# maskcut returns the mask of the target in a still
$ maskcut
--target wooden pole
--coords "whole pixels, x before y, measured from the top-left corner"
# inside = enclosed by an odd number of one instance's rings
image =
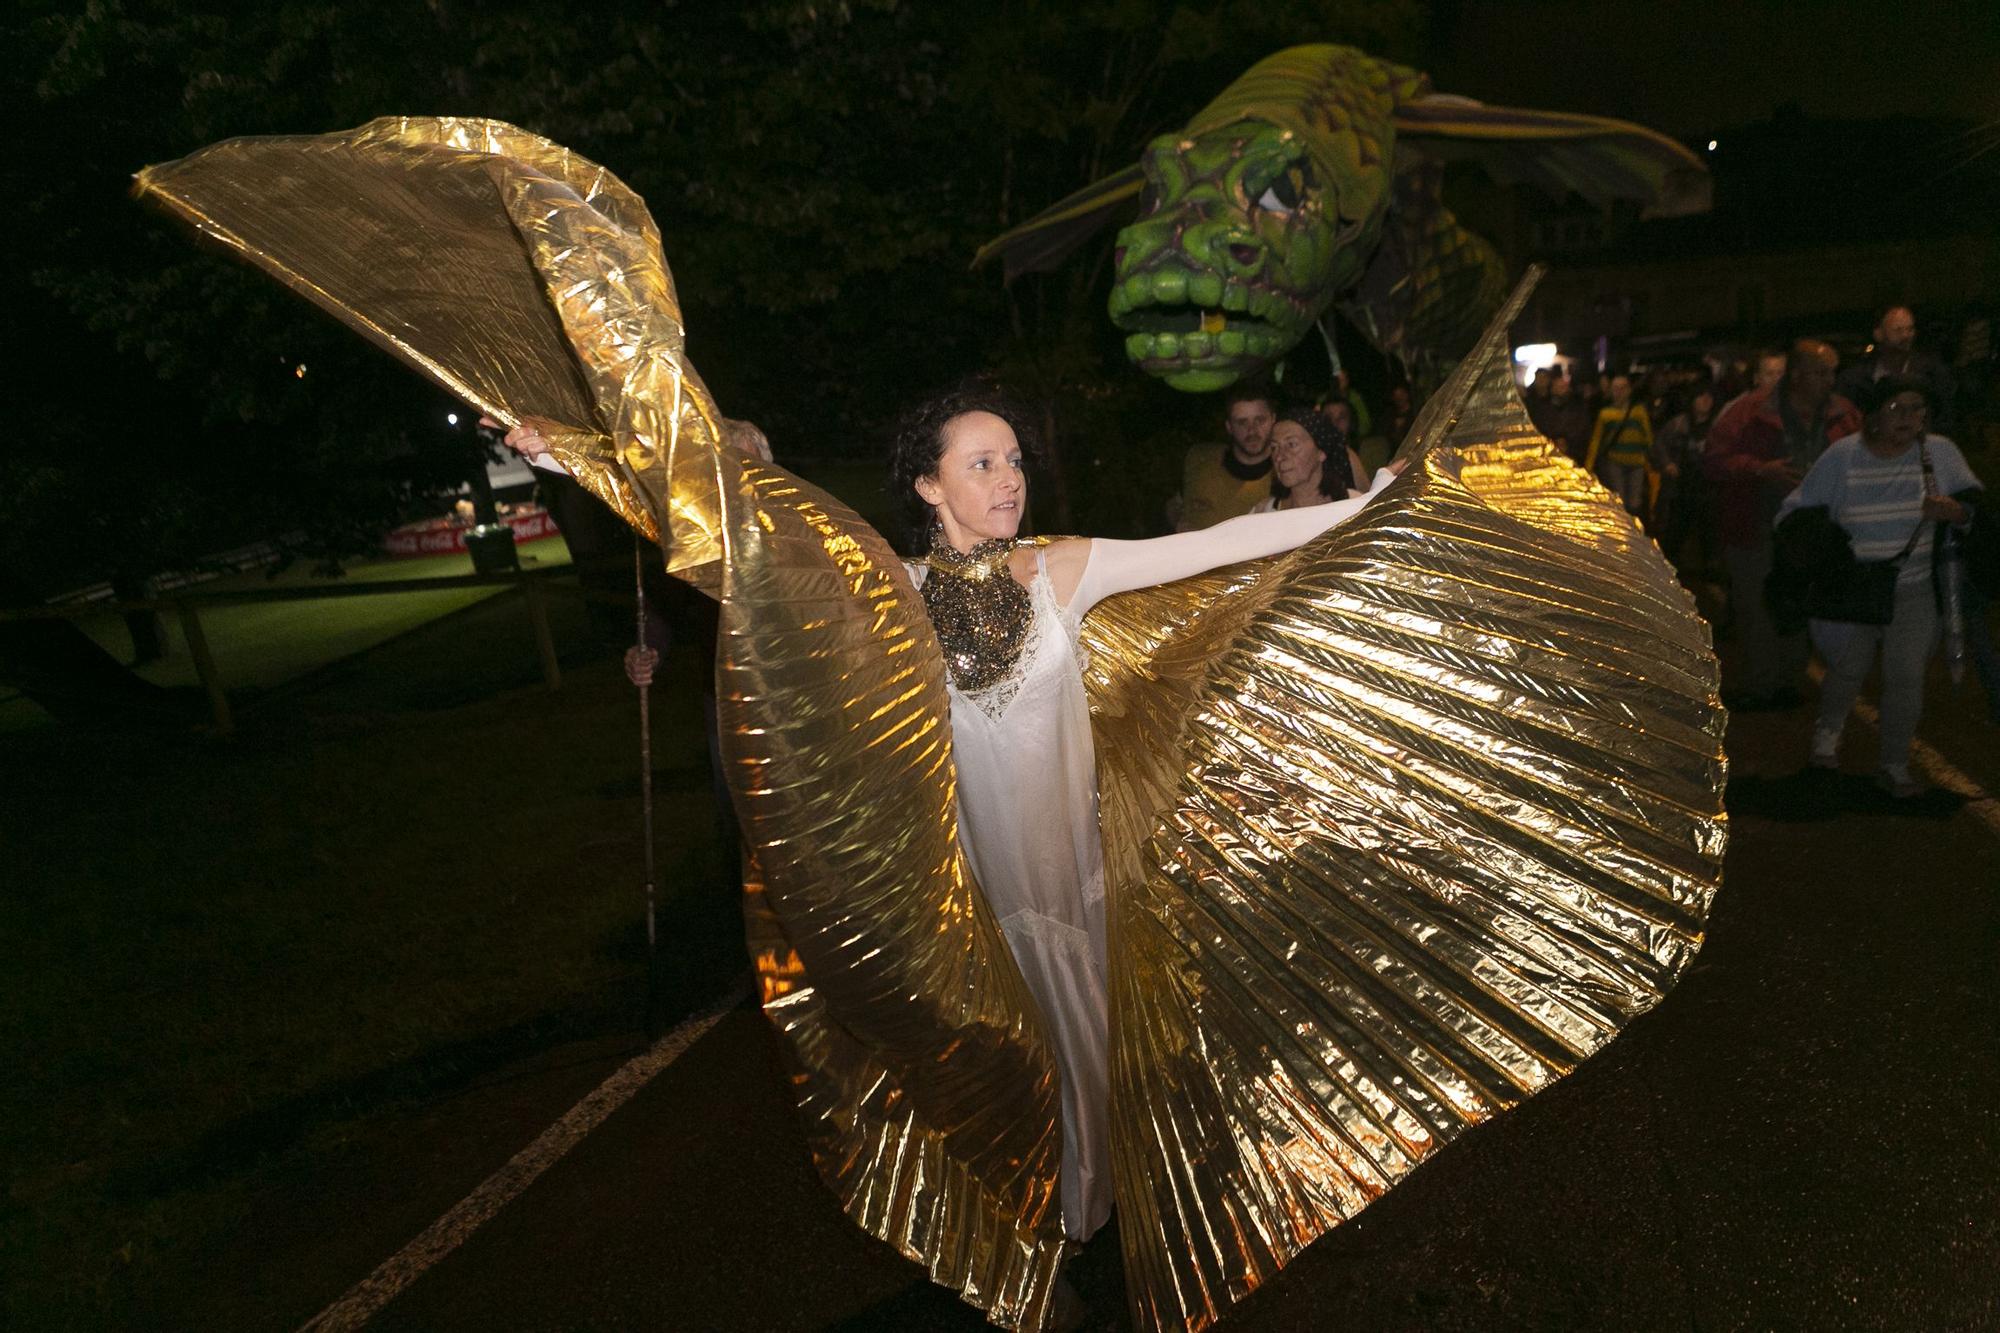
[[[559,664],[548,620],[546,601],[537,577],[530,576],[522,581],[523,594],[528,608],[547,687],[552,693],[561,688],[561,676]]]
[[[650,727],[649,687],[640,685],[637,689],[641,772],[641,814],[647,942],[649,959],[649,975],[657,972],[656,877],[653,807],[653,768]],[[647,650],[647,605],[643,575],[644,553],[650,548],[644,541],[634,541],[634,561],[637,647],[642,653]]]
[[[233,719],[228,698],[207,643],[196,606],[189,600],[177,599],[175,604],[184,638],[207,696],[214,724],[218,733],[224,736],[233,735]]]

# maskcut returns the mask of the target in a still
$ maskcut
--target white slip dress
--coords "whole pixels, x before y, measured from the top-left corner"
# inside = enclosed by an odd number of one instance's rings
[[[1098,819],[1095,759],[1077,634],[1081,619],[1059,607],[1040,551],[1030,590],[1031,622],[1020,656],[1006,678],[974,693],[949,687],[960,844],[1044,1019],[1061,1075],[1064,1136],[1060,1193],[1065,1230],[1073,1239],[1086,1239],[1104,1224],[1112,1208],[1108,1129],[1108,1007],[1103,864]]]

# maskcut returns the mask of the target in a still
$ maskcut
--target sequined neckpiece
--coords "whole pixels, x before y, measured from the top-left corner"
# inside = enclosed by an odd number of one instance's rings
[[[952,683],[962,692],[976,692],[1001,680],[1015,666],[1027,638],[1033,614],[1028,591],[1011,573],[1008,560],[1016,545],[1012,540],[997,538],[981,542],[966,554],[953,548],[938,528],[933,528],[929,562],[930,573],[920,589],[923,601],[942,648]]]

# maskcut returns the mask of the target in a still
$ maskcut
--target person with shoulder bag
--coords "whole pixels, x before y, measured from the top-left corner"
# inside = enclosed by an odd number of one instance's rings
[[[1815,767],[1836,768],[1844,724],[1878,653],[1882,664],[1880,785],[1897,799],[1921,795],[1925,788],[1909,773],[1909,754],[1921,712],[1925,671],[1937,643],[1945,597],[1938,557],[1948,530],[1965,531],[1984,493],[1953,441],[1926,432],[1929,390],[1922,381],[1889,377],[1866,386],[1863,430],[1832,442],[1780,507],[1777,520],[1781,536],[1828,522],[1848,539],[1852,560],[1828,559],[1810,576],[1803,597],[1812,643],[1826,667],[1810,758]]]

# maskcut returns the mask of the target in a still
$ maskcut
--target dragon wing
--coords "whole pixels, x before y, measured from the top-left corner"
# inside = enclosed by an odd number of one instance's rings
[[[1398,103],[1392,115],[1399,142],[1442,161],[1473,161],[1502,183],[1533,182],[1558,200],[1572,191],[1601,208],[1619,200],[1643,200],[1645,216],[1678,216],[1706,211],[1712,203],[1712,178],[1703,161],[1690,149],[1661,133],[1624,121],[1586,115],[1491,106],[1461,97],[1429,94]]]
[[[982,246],[973,259],[974,268],[997,256],[1004,257],[1004,279],[1009,282],[1021,274],[1051,271],[1092,236],[1117,219],[1142,192],[1145,182],[1141,164],[1135,163],[1076,192]]]
[[[532,413],[561,423],[558,456],[642,531],[671,539],[669,567],[721,596],[722,653],[718,676],[724,752],[751,851],[747,916],[766,1009],[786,1045],[815,1158],[852,1217],[1006,1325],[1044,1324],[1064,1243],[1056,1197],[1061,1145],[1057,1077],[1032,999],[959,851],[943,660],[907,574],[884,541],[847,508],[784,470],[718,444],[716,409],[684,355],[679,304],[645,206],[609,173],[552,143],[495,121],[385,119],[344,135],[233,140],[140,174],[138,189],[455,393],[508,422]]]
[[[1357,519],[1288,556],[1106,601],[1086,621],[1111,915],[1114,1176],[1128,1277],[1139,1327],[1202,1329],[1319,1236],[1381,1195],[1459,1134],[1558,1079],[1661,997],[1697,951],[1724,852],[1722,715],[1706,629],[1658,553],[1608,495],[1531,428],[1510,381],[1505,330],[1527,295],[1525,282],[1411,430],[1408,471]]]

